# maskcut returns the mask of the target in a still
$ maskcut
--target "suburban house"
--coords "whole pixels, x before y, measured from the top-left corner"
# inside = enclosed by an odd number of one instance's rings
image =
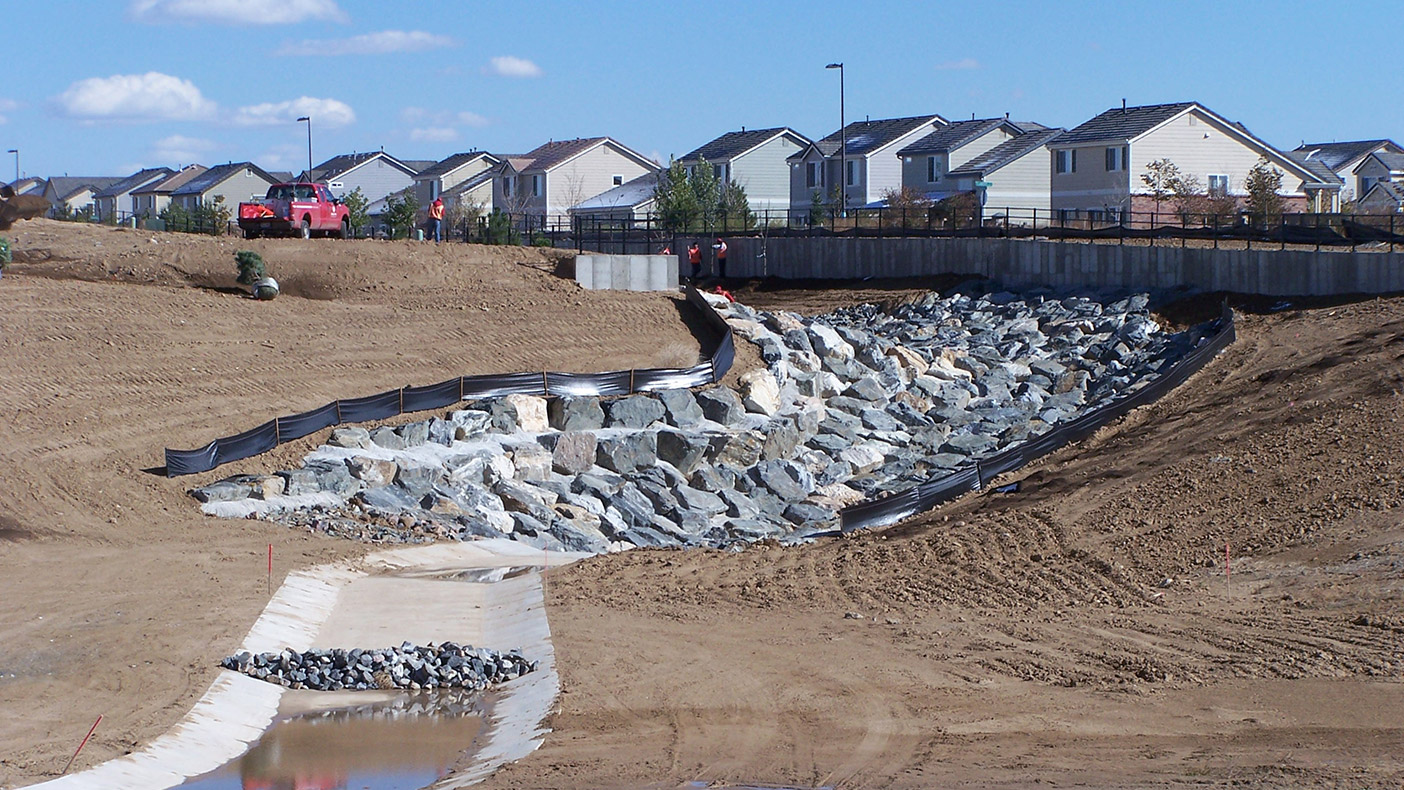
[[[1024,129],[1004,118],[950,122],[897,151],[902,167],[902,186],[936,201],[949,195],[948,188],[941,187],[947,173],[991,149],[1022,134]]]
[[[509,213],[526,215],[530,224],[544,225],[547,217],[564,217],[571,207],[612,188],[659,169],[655,162],[608,137],[595,137],[549,142],[522,156],[507,156],[494,172],[493,206]]]
[[[1370,155],[1377,152],[1399,154],[1404,154],[1404,149],[1389,139],[1319,143],[1305,143],[1290,153],[1302,155],[1300,161],[1324,162],[1345,184],[1341,196],[1342,202],[1363,198],[1370,186],[1360,184],[1354,170]]]
[[[1045,224],[1050,217],[1051,161],[1051,146],[1065,130],[1058,129],[1042,129],[1024,133],[986,151],[947,173],[943,182],[952,193],[974,192],[980,195],[985,216],[1006,216],[1012,222],[1034,226]]]
[[[854,122],[818,141],[813,142],[789,157],[791,209],[807,209],[814,205],[816,193],[825,201],[840,183],[840,166],[847,169],[842,178],[844,206],[864,206],[881,201],[884,193],[902,187],[902,162],[896,152],[948,123],[942,116],[932,114],[912,117]]]
[[[232,213],[237,211],[237,203],[262,199],[269,186],[280,182],[277,178],[250,162],[243,162],[214,166],[171,191],[170,204],[178,206],[188,211],[193,211],[202,205],[214,203],[219,198]]]
[[[174,174],[174,171],[166,167],[144,169],[97,192],[94,196],[95,218],[101,221],[117,221],[127,216],[133,216],[137,213],[131,194],[136,190],[159,182]]]
[[[415,196],[420,206],[427,206],[436,199],[463,183],[472,180],[478,181],[472,189],[454,192],[455,202],[466,200],[487,206],[491,204],[492,190],[491,175],[484,179],[475,177],[488,173],[502,161],[498,158],[484,151],[471,151],[454,154],[419,172],[413,179]]]
[[[341,198],[359,188],[368,202],[373,202],[412,185],[417,172],[411,165],[382,151],[340,155],[327,160],[313,169],[310,180],[326,184],[333,196]]]
[[[787,127],[756,130],[743,129],[729,132],[688,153],[679,160],[690,172],[704,159],[710,164],[719,183],[734,182],[745,190],[749,206],[753,211],[785,211],[789,209],[791,193],[788,158],[811,144],[810,139]]]
[[[94,195],[103,189],[121,180],[120,177],[63,177],[50,177],[46,182],[42,195],[52,206],[50,214],[74,213],[86,210],[94,210]]]
[[[661,171],[651,171],[575,205],[569,209],[569,215],[607,222],[627,222],[646,219],[653,211],[656,205],[655,195]]]
[[[1316,205],[1326,212],[1339,205],[1340,184],[1323,182],[1319,175],[1251,134],[1242,124],[1231,122],[1193,101],[1168,104],[1113,108],[1062,134],[1052,142],[1051,208],[1065,217],[1078,215],[1116,222],[1127,210],[1139,214],[1170,210],[1156,204],[1142,178],[1148,164],[1163,159],[1172,162],[1181,174],[1197,178],[1207,194],[1243,198],[1246,194],[1244,184],[1250,170],[1263,158],[1283,173],[1282,193],[1286,210],[1299,212]]]
[[[133,212],[138,217],[156,217],[169,205],[172,192],[205,172],[207,168],[198,164],[191,164],[165,178],[132,190]]]
[[[1359,186],[1362,199],[1376,183],[1390,182],[1396,185],[1404,185],[1404,153],[1377,151],[1365,157],[1352,173]]]
[[[37,194],[42,194],[45,184],[45,179],[34,177],[22,177],[8,185],[15,195],[28,194],[32,193]]]
[[[1378,181],[1373,183],[1369,191],[1357,203],[1357,212],[1362,213],[1374,214],[1397,213],[1404,212],[1404,182]],[[1398,231],[1404,231],[1404,223],[1400,223]]]

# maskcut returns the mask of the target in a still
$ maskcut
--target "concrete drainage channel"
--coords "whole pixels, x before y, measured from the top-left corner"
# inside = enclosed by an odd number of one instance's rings
[[[321,566],[290,574],[240,646],[250,652],[447,641],[515,647],[539,663],[537,670],[486,694],[447,690],[411,693],[395,691],[319,692],[290,690],[225,669],[189,713],[168,732],[134,754],[34,787],[151,790],[181,786],[207,789],[258,786],[302,786],[319,777],[340,781],[326,786],[387,787],[461,787],[481,780],[505,763],[522,758],[538,746],[546,731],[541,727],[559,690],[539,568],[573,562],[584,554],[548,554],[512,541],[494,540],[397,549],[373,554],[356,564]],[[386,748],[398,738],[403,749]],[[344,760],[334,759],[339,743]]]
[[[417,742],[443,740],[450,749],[379,784],[371,774],[290,759],[290,770],[364,787],[469,784],[535,749],[558,688],[539,575],[526,567],[639,546],[740,548],[759,539],[800,543],[834,531],[843,507],[895,493],[1043,434],[1157,379],[1201,341],[1203,329],[1165,334],[1149,315],[1144,294],[1107,304],[1084,298],[933,295],[889,311],[866,305],[815,318],[716,304],[734,331],[757,346],[766,367],[742,374],[739,385],[602,398],[513,395],[470,402],[446,415],[390,428],[339,427],[299,468],[274,475],[236,476],[192,491],[211,516],[255,517],[350,539],[405,543],[447,542],[374,554],[357,567],[326,566],[290,576],[242,646],[251,653],[314,648],[371,648],[449,640],[500,649],[519,648],[539,669],[469,701],[450,692],[297,692],[226,671],[180,725],[137,754],[43,785],[47,787],[171,787],[198,776],[189,786],[210,790],[267,778],[273,758],[312,733],[320,744],[332,738],[328,721],[361,733],[390,720]],[[280,716],[310,708],[316,716],[280,723],[237,763],[231,763]],[[371,767],[382,771],[406,750],[392,750]],[[471,755],[454,754],[472,742]]]

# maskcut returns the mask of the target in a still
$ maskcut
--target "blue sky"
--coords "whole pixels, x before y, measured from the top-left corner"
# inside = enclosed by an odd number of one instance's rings
[[[749,2],[489,2],[454,0],[7,0],[0,16],[10,56],[10,80],[0,86],[0,152],[17,147],[27,175],[125,175],[138,167],[251,160],[268,169],[297,170],[306,165],[306,128],[294,118],[312,115],[314,158],[381,148],[404,159],[437,159],[469,148],[520,154],[549,139],[607,135],[664,162],[732,129],[789,126],[816,139],[838,128],[838,75],[824,64],[844,61],[848,120],[938,113],[950,119],[1003,116],[1069,128],[1112,106],[1196,100],[1282,148],[1305,141],[1404,138],[1404,105],[1394,93],[1389,60],[1371,55],[1370,30],[1394,28],[1400,6],[1395,2],[1282,2],[1177,0],[1104,2]],[[14,155],[0,157],[0,180],[14,177]]]

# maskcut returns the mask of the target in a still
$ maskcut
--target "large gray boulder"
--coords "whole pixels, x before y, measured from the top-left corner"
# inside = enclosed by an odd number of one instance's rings
[[[550,401],[548,409],[550,427],[559,431],[593,431],[604,427],[605,416],[598,397],[588,396],[583,397],[563,396]]]
[[[640,432],[631,434],[598,439],[597,444],[596,463],[604,468],[622,474],[626,474],[642,468],[652,467],[657,462],[657,434],[653,432]]]
[[[616,400],[609,404],[606,427],[618,427],[634,429],[646,428],[663,419],[665,415],[664,405],[654,398],[647,395],[633,395]]]

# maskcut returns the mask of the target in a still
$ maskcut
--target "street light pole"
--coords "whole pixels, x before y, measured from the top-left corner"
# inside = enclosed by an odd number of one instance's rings
[[[7,152],[15,155],[15,182],[17,183],[20,178],[20,161],[19,157],[20,151],[17,149],[9,149]]]
[[[840,76],[840,133],[841,137],[840,160],[840,172],[839,176],[841,203],[841,216],[846,217],[847,193],[846,189],[847,183],[846,160],[846,130],[844,84],[844,66],[842,62],[827,64],[826,69],[838,69]]]
[[[306,176],[308,181],[313,181],[312,164],[312,142],[310,117],[306,116],[297,118],[297,122],[307,122],[308,152],[308,164]]]

